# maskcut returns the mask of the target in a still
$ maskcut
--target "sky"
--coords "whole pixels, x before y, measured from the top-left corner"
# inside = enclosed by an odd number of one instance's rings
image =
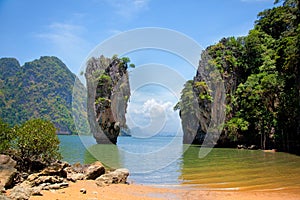
[[[147,27],[155,27],[173,30],[188,36],[204,48],[217,42],[223,37],[247,35],[248,31],[253,28],[258,13],[274,6],[273,0],[188,0],[184,1],[174,0],[61,0],[57,1],[33,0],[0,0],[0,57],[14,57],[18,59],[21,65],[45,55],[56,56],[66,64],[73,73],[79,74],[81,65],[85,63],[86,59],[96,46],[115,35],[129,30]],[[177,100],[176,91],[168,91],[168,86],[162,86],[156,85],[137,88],[132,97],[129,109],[132,119],[136,119],[132,126],[147,127],[147,123],[152,123],[150,117],[151,109],[162,110],[167,113]],[[147,50],[130,54],[134,63],[138,67],[147,63],[161,63],[172,67],[187,80],[195,74],[195,70],[190,67],[188,71],[181,67],[188,64],[184,60],[165,52]],[[167,121],[172,119],[179,114],[175,112],[174,116],[162,115]],[[163,127],[171,127],[170,123],[165,123]]]
[[[0,22],[1,26],[0,37],[1,46],[0,53],[0,57],[15,57],[22,63],[38,58],[43,55],[53,55],[58,57],[76,74],[81,64],[92,49],[104,40],[118,33],[132,29],[146,27],[161,27],[175,30],[187,35],[197,41],[203,48],[216,42],[223,37],[246,35],[253,26],[254,22],[257,18],[257,13],[273,6],[273,0],[211,0],[207,1],[199,0],[189,0],[185,1],[173,0],[66,0],[55,1],[34,0],[0,0]]]

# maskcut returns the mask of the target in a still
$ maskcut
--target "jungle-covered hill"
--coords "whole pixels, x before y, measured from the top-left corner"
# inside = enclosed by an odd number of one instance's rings
[[[72,96],[73,88],[76,77],[61,60],[55,57],[44,56],[31,62],[27,62],[21,67],[17,59],[13,58],[0,58],[0,117],[5,122],[12,126],[23,123],[32,118],[41,118],[49,120],[53,122],[57,129],[57,133],[64,134],[75,134],[77,133],[72,115]],[[86,115],[84,108],[84,105],[76,105],[83,109],[77,109],[77,112],[83,112],[76,115]],[[86,124],[82,124],[79,128],[83,128]],[[82,85],[83,90],[84,92],[84,86]]]
[[[194,138],[193,143],[202,143],[212,116],[211,109],[212,104],[221,94],[217,92],[208,79],[218,72],[224,84],[225,94],[226,117],[221,136],[218,141],[218,146],[230,146],[234,147],[238,144],[255,145],[259,148],[266,149],[276,148],[281,150],[300,154],[300,10],[299,0],[286,0],[284,1],[276,1],[274,8],[264,10],[258,14],[258,18],[253,29],[249,31],[249,35],[242,37],[230,37],[221,39],[218,43],[207,47],[202,53],[198,71],[194,79],[187,82],[180,101],[175,108],[180,110],[183,128],[187,139]],[[190,113],[194,114],[190,106],[193,102],[194,96],[198,99],[198,105],[201,111],[193,117]],[[194,125],[199,126],[195,137],[188,137],[193,134]]]

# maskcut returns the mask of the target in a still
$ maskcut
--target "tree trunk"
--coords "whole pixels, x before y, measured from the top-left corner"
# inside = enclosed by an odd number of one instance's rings
[[[267,135],[264,131],[263,147],[264,151],[266,148]]]

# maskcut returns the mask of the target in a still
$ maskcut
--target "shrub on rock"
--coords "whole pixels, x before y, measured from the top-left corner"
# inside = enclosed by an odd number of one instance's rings
[[[38,161],[42,163],[50,163],[56,160],[61,158],[59,151],[59,140],[56,134],[56,128],[51,122],[40,119],[33,119],[26,122],[20,126],[14,128],[15,133],[17,138],[13,141],[13,148],[16,152],[16,157],[22,170],[31,170],[29,169],[35,166],[32,166],[33,161]]]

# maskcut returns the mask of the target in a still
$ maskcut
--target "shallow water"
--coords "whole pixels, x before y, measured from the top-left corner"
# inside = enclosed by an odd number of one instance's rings
[[[213,149],[205,158],[199,158],[199,146],[193,146],[182,145],[182,138],[178,137],[155,137],[143,139],[128,137],[119,137],[117,145],[97,145],[92,137],[84,136],[80,137],[76,136],[59,136],[61,143],[61,149],[64,159],[71,163],[79,162],[84,163],[90,163],[99,160],[107,166],[113,168],[127,167],[131,173],[129,180],[131,182],[142,184],[172,187],[177,187],[182,185],[195,187],[207,190],[267,190],[300,189],[300,157],[293,155],[279,152],[275,153],[267,153],[260,151],[229,149]]]
[[[293,155],[279,152],[275,153],[267,153],[260,151],[229,149],[213,149],[208,156],[203,159],[199,159],[195,158],[199,152],[199,147],[192,146],[185,154],[183,157],[183,166],[182,166],[180,179],[183,180],[183,184],[192,184],[202,188],[224,190],[271,190],[294,189],[300,189],[300,157]]]

